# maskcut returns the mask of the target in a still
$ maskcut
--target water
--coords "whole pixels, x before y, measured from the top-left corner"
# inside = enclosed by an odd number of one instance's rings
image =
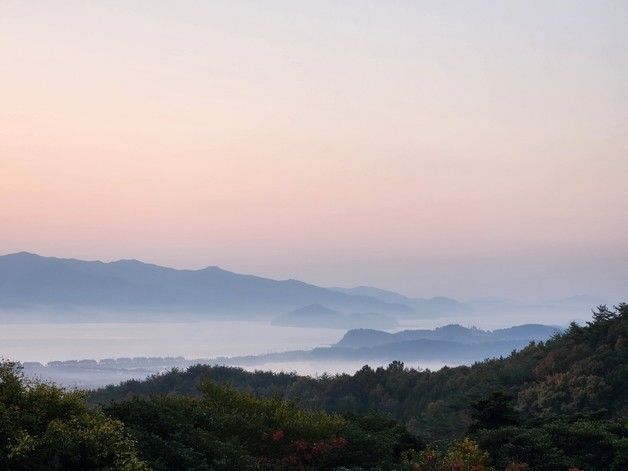
[[[309,349],[336,343],[345,333],[340,330],[273,326],[263,322],[248,322],[212,321],[195,323],[81,323],[4,324],[0,326],[0,357],[21,362],[35,362],[46,363],[59,360],[68,360],[147,357],[183,357],[187,359],[205,359]],[[136,364],[129,367],[96,368],[71,366],[54,367],[27,366],[24,371],[28,376],[70,387],[94,388],[131,379],[143,379],[153,374],[168,370],[173,366],[140,366]],[[317,376],[324,374],[353,373],[361,368],[365,362],[355,361],[296,361],[292,362],[272,362],[243,367],[251,371],[257,370],[293,372],[304,375]],[[407,366],[435,369],[441,368],[443,363],[433,363]],[[386,366],[386,362],[370,362],[371,367]]]
[[[0,357],[17,361],[46,363],[57,360],[68,360],[149,357],[182,357],[189,360],[264,354],[294,350],[307,350],[336,343],[343,337],[345,331],[334,329],[273,326],[263,321],[209,321],[203,322],[82,323],[44,323],[0,324]],[[30,376],[68,386],[92,388],[131,379],[141,379],[179,365],[175,363],[167,365],[140,365],[97,368],[69,366],[47,368],[31,365],[24,370]],[[291,362],[272,362],[243,367],[248,370],[282,371],[314,376],[325,374],[353,373],[363,367],[364,361],[295,361]],[[455,317],[420,319],[402,324],[397,330],[408,328],[432,328],[455,322],[467,325],[478,325],[484,328],[504,327],[509,319],[491,313],[471,318],[466,312]],[[446,364],[453,367],[457,364],[441,362],[428,362],[406,365],[415,368],[437,370]],[[525,322],[539,322],[539,313],[535,312],[518,320]],[[545,317],[545,323],[558,323],[558,315]],[[386,366],[386,362],[370,361],[370,367]],[[189,362],[179,367],[184,367],[193,363]]]
[[[0,319],[0,357],[21,361],[36,361],[45,363],[53,360],[94,359],[129,357],[149,357],[182,356],[189,359],[260,354],[312,348],[336,343],[345,334],[342,330],[318,328],[307,328],[272,326],[268,322],[258,321],[159,322],[123,323],[5,323]],[[397,330],[412,328],[432,328],[452,323],[491,329],[530,322],[558,325],[566,325],[573,318],[574,311],[545,310],[539,309],[519,310],[516,316],[508,316],[498,312],[473,312],[464,311],[445,318],[432,317],[403,322]]]
[[[311,348],[333,344],[340,340],[345,332],[338,330],[273,326],[262,322],[250,322],[212,321],[193,323],[101,323],[7,324],[0,326],[0,356],[18,361],[35,361],[44,363],[55,360],[117,358],[124,357],[151,357],[182,356],[189,359],[259,354]]]

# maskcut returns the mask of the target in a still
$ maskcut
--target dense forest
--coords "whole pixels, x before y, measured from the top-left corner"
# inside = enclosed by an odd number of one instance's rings
[[[628,307],[625,303],[613,309],[600,306],[586,326],[571,325],[565,332],[544,343],[533,343],[505,358],[491,359],[470,366],[418,371],[395,361],[386,368],[364,368],[354,374],[310,378],[290,374],[250,373],[234,368],[198,366],[153,377],[145,382],[132,381],[89,393],[67,392],[49,385],[31,384],[22,377],[16,365],[5,363],[0,371],[0,469],[286,469],[531,470],[628,470]]]

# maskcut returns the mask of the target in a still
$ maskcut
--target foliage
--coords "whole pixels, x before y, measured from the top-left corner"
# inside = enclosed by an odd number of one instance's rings
[[[628,424],[625,420],[619,421],[605,421],[581,419],[573,422],[565,420],[554,420],[535,425],[509,426],[492,429],[480,429],[473,435],[481,447],[489,452],[495,465],[500,469],[512,462],[525,462],[532,470],[541,471],[567,470],[575,468],[590,471],[616,471],[628,469]]]
[[[136,455],[135,444],[124,432],[124,424],[90,408],[86,405],[84,394],[79,392],[68,392],[51,385],[27,382],[15,364],[3,361],[0,365],[0,469],[13,470],[88,470],[93,469],[139,471],[149,469]]]
[[[138,442],[142,456],[156,470],[181,469],[330,469],[341,466],[361,466],[365,468],[390,469],[397,463],[402,452],[419,445],[407,432],[394,421],[375,417],[350,418],[331,415],[321,411],[304,410],[277,398],[258,398],[249,394],[239,392],[228,386],[204,382],[201,386],[202,396],[198,398],[176,396],[145,398],[139,398],[107,406],[106,412],[124,422]]]
[[[488,453],[481,450],[475,442],[466,437],[464,439],[456,441],[444,452],[440,452],[431,447],[425,449],[418,453],[412,450],[405,453],[402,459],[402,463],[406,469],[414,471],[488,471],[490,459]]]
[[[513,403],[513,397],[499,391],[493,393],[486,398],[480,400],[473,404],[473,408],[472,417],[475,421],[470,425],[469,431],[474,431],[479,429],[494,428],[513,425],[517,425],[520,421],[519,414],[515,409]]]
[[[93,403],[106,404],[113,401],[117,402],[139,396],[148,397],[155,395],[200,395],[199,385],[207,379],[219,384],[227,383],[232,385],[241,391],[251,393],[262,397],[285,396],[287,390],[299,377],[294,374],[259,371],[250,373],[242,369],[222,366],[199,365],[192,366],[184,371],[174,369],[166,373],[152,376],[147,380],[130,380],[118,385],[110,385],[91,393],[89,399]]]

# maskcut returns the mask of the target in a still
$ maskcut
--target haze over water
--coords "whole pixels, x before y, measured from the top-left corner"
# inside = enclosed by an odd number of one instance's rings
[[[345,335],[345,330],[322,328],[308,328],[276,326],[261,321],[209,321],[205,322],[164,322],[54,323],[4,324],[0,330],[0,349],[5,357],[19,361],[36,361],[44,363],[55,360],[120,358],[125,357],[154,357],[181,356],[187,359],[205,359],[282,352],[292,350],[303,350],[335,344]],[[431,329],[452,323],[489,329],[503,328],[513,325],[510,319],[500,318],[494,314],[469,318],[468,314],[402,322],[398,328],[387,331],[394,332],[406,329]],[[526,314],[520,314],[519,321],[527,323],[542,323],[548,320],[541,310],[530,309]],[[573,320],[581,322],[588,319],[587,312],[582,312],[580,316],[574,316],[567,313],[553,317],[553,325],[564,326]],[[343,367],[329,363],[327,371],[342,371]]]
[[[189,359],[259,354],[324,346],[338,341],[345,332],[339,330],[283,327],[274,326],[259,322],[201,322],[189,323],[153,322],[149,323],[135,323],[25,324],[7,324],[0,331],[0,347],[4,355],[17,360],[46,362],[54,360],[119,358],[124,357],[151,357],[182,356]]]

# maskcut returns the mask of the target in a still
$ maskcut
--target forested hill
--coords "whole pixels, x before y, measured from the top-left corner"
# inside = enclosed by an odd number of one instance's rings
[[[468,366],[421,371],[405,367],[402,363],[394,362],[386,368],[373,369],[366,366],[353,375],[328,376],[317,378],[263,372],[249,373],[237,368],[194,366],[185,371],[175,371],[140,382],[133,381],[91,392],[90,401],[98,403],[125,400],[137,395],[174,394],[198,395],[197,386],[205,378],[220,383],[230,383],[238,389],[262,396],[277,396],[294,401],[299,407],[320,408],[334,412],[368,413],[379,412],[398,420],[411,432],[427,439],[452,438],[464,434],[472,422],[472,404],[497,392],[514,397],[515,410],[522,420],[548,420],[553,417],[595,417],[599,419],[626,418],[628,414],[628,326],[628,305],[622,304],[613,309],[600,306],[586,326],[573,324],[563,333],[544,343],[532,343],[524,349],[505,358],[491,359]]]

